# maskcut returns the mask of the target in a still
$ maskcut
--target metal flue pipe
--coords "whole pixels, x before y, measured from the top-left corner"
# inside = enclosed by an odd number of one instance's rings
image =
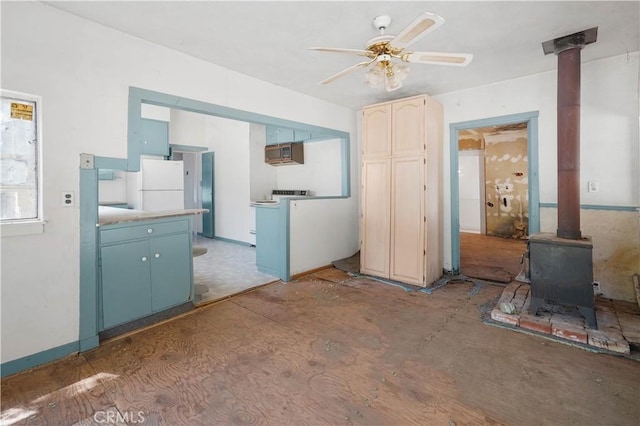
[[[581,50],[585,45],[595,42],[597,37],[597,27],[544,42],[543,47],[545,54],[554,53],[558,56],[557,103],[557,145],[558,189],[558,228],[556,234],[558,238],[578,240],[582,238],[580,227],[580,100],[581,78]]]
[[[580,72],[581,60],[581,47],[574,47],[558,53],[557,121],[557,150],[558,184],[558,223],[557,234],[558,238],[575,239],[581,239],[580,220],[580,90],[581,76]]]

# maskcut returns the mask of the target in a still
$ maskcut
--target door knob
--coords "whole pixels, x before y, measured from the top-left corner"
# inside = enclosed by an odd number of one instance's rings
[[[160,254],[159,253],[155,253],[154,256],[156,258],[160,258]]]
[[[140,261],[145,262],[149,259],[145,256],[140,259],[142,260]]]
[[[495,205],[491,202],[487,202],[487,204],[486,202],[487,206],[492,207]]]

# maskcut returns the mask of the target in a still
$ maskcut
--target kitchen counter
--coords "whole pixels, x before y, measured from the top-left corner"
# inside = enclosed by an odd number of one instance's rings
[[[127,205],[127,202],[125,201],[100,201],[98,204],[101,206],[112,206],[116,205],[118,206],[123,205]]]
[[[250,202],[250,207],[279,207],[279,201],[275,200],[257,200],[259,201],[254,201]]]
[[[98,215],[99,217],[97,226],[111,225],[112,224],[148,220],[171,217],[202,214],[209,211],[206,209],[186,209],[178,210],[156,211],[147,211],[130,209],[126,209],[104,206],[99,206],[99,210]]]

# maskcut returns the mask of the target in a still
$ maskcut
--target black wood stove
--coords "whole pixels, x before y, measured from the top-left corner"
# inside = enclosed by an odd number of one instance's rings
[[[530,312],[537,313],[546,300],[566,305],[576,306],[591,328],[597,328],[595,313],[593,286],[592,244],[590,238],[583,238],[579,240],[562,239],[551,233],[540,233],[529,236],[529,244],[531,293]]]
[[[580,227],[580,69],[581,48],[596,41],[598,27],[545,42],[543,48],[545,54],[554,53],[558,56],[557,121],[558,181],[558,227],[556,235],[541,233],[530,235],[529,242],[531,294],[530,312],[536,314],[546,300],[557,303],[577,307],[590,328],[597,328],[593,287],[592,243],[590,238],[582,238]]]

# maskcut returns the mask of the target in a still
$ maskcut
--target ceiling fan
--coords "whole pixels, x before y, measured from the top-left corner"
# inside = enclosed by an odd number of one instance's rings
[[[376,88],[383,88],[389,92],[400,88],[409,71],[408,63],[460,66],[467,66],[473,58],[473,54],[430,52],[415,52],[406,50],[407,47],[444,23],[444,19],[438,15],[424,12],[415,19],[397,35],[386,35],[385,30],[391,22],[391,18],[385,15],[376,17],[373,21],[373,25],[380,31],[380,35],[369,40],[366,44],[365,49],[355,49],[315,47],[309,49],[321,51],[353,54],[366,57],[369,59],[356,64],[318,83],[324,85],[362,68],[374,65],[365,75],[365,79],[370,86]]]

